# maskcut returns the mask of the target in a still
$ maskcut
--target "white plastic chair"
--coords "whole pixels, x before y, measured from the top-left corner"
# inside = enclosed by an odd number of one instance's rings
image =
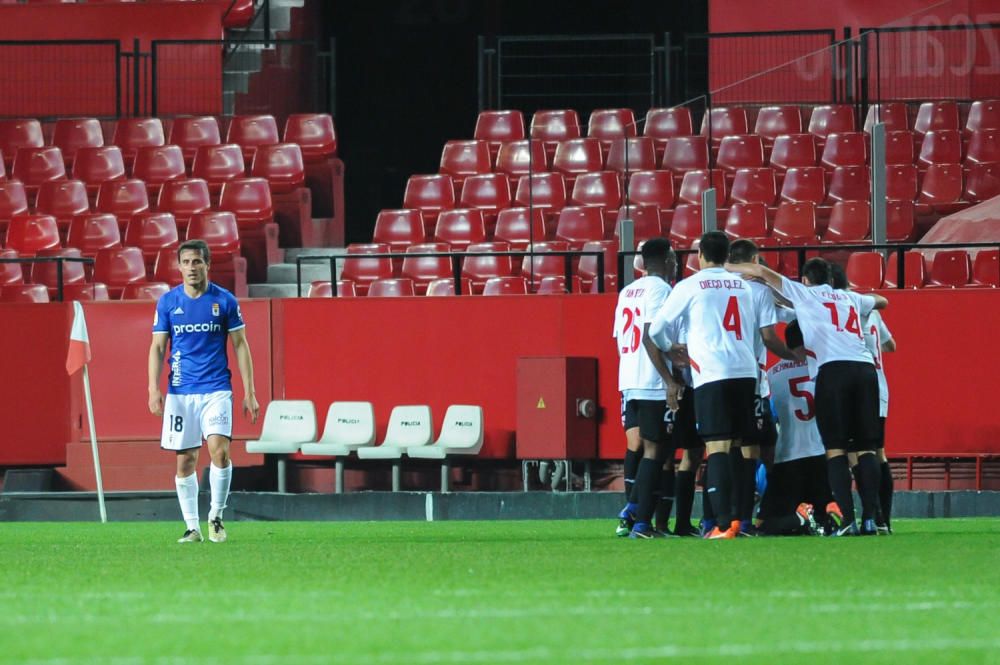
[[[432,445],[407,448],[407,455],[414,458],[442,460],[441,471],[441,492],[447,492],[450,472],[450,455],[477,455],[481,450],[484,439],[484,423],[482,407],[473,405],[450,405],[447,410],[439,437]]]
[[[372,446],[375,441],[375,422],[373,405],[369,402],[333,402],[328,409],[323,433],[318,442],[302,444],[301,453],[305,455],[335,455],[335,493],[343,493],[344,458],[349,456],[352,451],[364,446]]]
[[[360,447],[356,449],[359,459],[384,459],[393,460],[392,475],[392,491],[399,491],[400,485],[401,465],[400,461],[403,453],[412,448],[430,445],[433,439],[433,421],[430,407],[425,405],[395,406],[390,415],[385,438],[379,446]]]
[[[278,492],[286,493],[286,461],[289,454],[297,452],[302,444],[314,441],[317,433],[316,411],[313,403],[308,400],[274,400],[267,406],[260,439],[246,442],[246,452],[277,455]]]

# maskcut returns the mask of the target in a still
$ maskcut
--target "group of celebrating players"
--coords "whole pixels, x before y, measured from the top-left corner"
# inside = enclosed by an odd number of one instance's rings
[[[638,538],[700,535],[711,540],[744,536],[812,534],[839,536],[891,534],[892,476],[884,451],[884,429],[888,406],[888,390],[881,362],[882,352],[895,350],[895,344],[879,313],[889,302],[881,295],[850,292],[843,268],[816,257],[804,263],[801,284],[765,267],[752,240],[730,241],[723,232],[706,232],[698,243],[699,272],[670,286],[678,262],[667,239],[648,239],[640,249],[645,275],[621,289],[613,330],[619,354],[619,383],[627,448],[624,461],[626,504],[620,513],[617,535]],[[691,523],[697,471],[705,458],[703,518],[699,529]],[[856,482],[861,501],[860,526],[851,485]],[[781,360],[766,370],[768,350]],[[783,341],[776,332],[778,322],[787,322]],[[675,512],[674,530],[667,528],[671,511]]]

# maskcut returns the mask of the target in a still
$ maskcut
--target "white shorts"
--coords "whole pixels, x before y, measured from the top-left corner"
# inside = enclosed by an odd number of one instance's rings
[[[177,451],[200,447],[204,438],[214,434],[232,438],[232,391],[217,391],[204,394],[166,394],[161,441],[162,449]]]

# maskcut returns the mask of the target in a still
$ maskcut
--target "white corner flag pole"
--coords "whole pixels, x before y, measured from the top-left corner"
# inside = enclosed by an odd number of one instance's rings
[[[107,518],[102,477],[98,449],[89,377],[88,364],[91,358],[89,338],[82,306],[79,301],[73,301],[74,312],[66,364],[67,374],[72,375],[82,368],[86,407],[89,427],[101,521],[106,524]]]

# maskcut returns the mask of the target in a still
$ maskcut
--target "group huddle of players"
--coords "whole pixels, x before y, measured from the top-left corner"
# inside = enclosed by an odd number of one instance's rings
[[[881,362],[882,352],[895,350],[895,343],[878,312],[889,304],[883,296],[851,293],[842,267],[816,257],[804,263],[801,283],[766,268],[752,240],[730,241],[722,232],[704,233],[698,244],[700,271],[671,287],[669,280],[676,272],[676,258],[667,239],[648,239],[640,249],[645,276],[624,287],[619,295],[613,332],[619,354],[619,386],[627,447],[624,462],[626,504],[619,515],[617,535],[638,538],[689,536],[722,539],[756,535],[823,534],[833,536],[891,534],[892,475],[884,453],[884,428],[888,407],[888,390]],[[697,472],[704,458],[703,520],[698,528],[691,521]],[[861,501],[860,526],[851,485],[856,482]],[[768,350],[781,360],[766,370]],[[783,340],[776,332],[778,322],[787,323]],[[674,530],[667,528],[671,511],[675,512]]]

